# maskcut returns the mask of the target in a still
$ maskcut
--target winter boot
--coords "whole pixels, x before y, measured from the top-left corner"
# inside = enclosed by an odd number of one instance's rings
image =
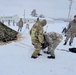
[[[46,51],[43,52],[46,54],[50,54],[50,52]]]
[[[38,53],[38,56],[42,56],[42,54]]]
[[[68,43],[66,42],[62,45],[66,45]]]
[[[36,59],[38,57],[34,56],[31,56],[31,58]]]
[[[69,44],[71,46],[72,46],[70,41]]]
[[[47,58],[51,59],[55,59],[55,56],[48,56]]]

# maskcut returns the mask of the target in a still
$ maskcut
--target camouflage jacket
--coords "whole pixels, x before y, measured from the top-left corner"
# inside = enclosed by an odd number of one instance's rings
[[[36,22],[33,26],[30,31],[31,39],[39,41],[41,43],[45,42],[44,41],[43,32],[43,28],[40,22]]]

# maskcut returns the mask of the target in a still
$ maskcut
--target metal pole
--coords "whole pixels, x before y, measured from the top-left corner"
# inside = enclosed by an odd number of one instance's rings
[[[68,27],[69,22],[71,18],[70,16],[71,12],[71,8],[72,6],[73,0],[69,0],[70,4],[69,5],[69,10],[68,14],[67,23],[66,27]]]
[[[70,20],[70,16],[72,4],[73,0],[69,0],[70,2],[69,9],[68,18],[68,22]]]
[[[25,18],[25,8],[24,10],[24,20]]]
[[[24,24],[25,22],[25,8],[24,11],[24,16],[23,14],[24,18]]]

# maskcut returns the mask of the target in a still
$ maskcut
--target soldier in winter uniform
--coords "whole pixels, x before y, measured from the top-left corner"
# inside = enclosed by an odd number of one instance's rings
[[[20,31],[22,31],[23,23],[22,19],[21,17],[19,23],[18,27],[18,31],[22,32]]]
[[[74,17],[74,20],[70,22],[68,28],[67,27],[66,37],[64,45],[66,45],[70,37],[69,45],[71,45],[72,42],[73,44],[73,40],[76,34],[76,14]]]
[[[15,26],[15,20],[13,20],[13,26]]]
[[[8,20],[8,25],[10,25],[10,20]]]
[[[44,33],[45,40],[44,38],[45,41],[42,45],[42,49],[46,49],[44,48],[48,47],[48,51],[45,51],[43,52],[51,55],[46,58],[50,58],[55,59],[54,49],[55,51],[55,49],[59,44],[62,40],[62,38],[63,38],[61,34],[54,32],[47,32],[49,33]]]
[[[36,22],[31,29],[30,32],[32,43],[36,49],[35,50],[32,55],[31,58],[37,58],[40,54],[41,56],[40,52],[41,48],[41,44],[44,43],[43,31],[43,27],[46,25],[47,21],[46,20],[42,20],[40,23],[40,21],[36,21]]]
[[[2,20],[3,25],[4,24],[4,20]]]

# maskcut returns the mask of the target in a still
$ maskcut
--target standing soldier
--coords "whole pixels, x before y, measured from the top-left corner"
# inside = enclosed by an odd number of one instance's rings
[[[8,20],[8,25],[10,25],[10,20]]]
[[[15,26],[15,20],[13,20],[13,26]]]
[[[64,45],[66,45],[70,37],[69,45],[71,46],[71,43],[73,43],[73,40],[76,34],[76,14],[74,17],[74,20],[70,22],[68,28],[67,27],[66,37]]]
[[[41,48],[41,44],[44,43],[43,31],[43,27],[46,25],[47,21],[45,20],[40,21],[42,22],[38,21],[36,22],[31,29],[30,32],[32,43],[36,49],[35,50],[32,55],[31,58],[35,58],[34,59],[38,57],[40,54],[41,56],[40,52]]]
[[[4,24],[4,20],[2,20],[3,25]]]
[[[29,24],[26,24],[26,29],[30,30],[29,29]]]
[[[50,32],[48,33],[44,33],[44,39],[45,37],[44,42],[42,45],[42,49],[46,49],[44,48],[48,47],[48,51],[45,51],[43,52],[51,55],[46,58],[52,59],[50,58],[55,59],[55,56],[54,51],[59,44],[62,40],[63,38],[61,34],[54,32]]]
[[[18,31],[22,32],[20,31],[22,31],[23,23],[22,19],[21,17],[19,23],[18,27]]]

